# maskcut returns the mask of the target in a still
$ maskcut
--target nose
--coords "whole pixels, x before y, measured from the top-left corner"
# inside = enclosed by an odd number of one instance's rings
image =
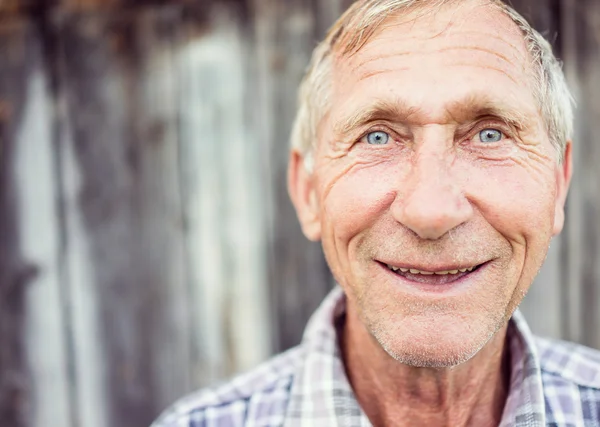
[[[423,239],[436,240],[468,220],[473,214],[473,209],[460,184],[452,172],[452,167],[444,156],[437,153],[421,153],[416,155],[411,173],[405,181],[401,183],[401,188],[392,207],[392,213],[396,220],[411,230]]]

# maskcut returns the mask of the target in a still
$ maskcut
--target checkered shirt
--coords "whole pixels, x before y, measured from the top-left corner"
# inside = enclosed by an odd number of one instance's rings
[[[151,427],[330,427],[366,427],[372,425],[359,405],[346,376],[337,339],[335,322],[345,311],[345,299],[342,291],[336,287],[309,321],[301,344],[261,365],[253,371],[215,388],[200,391],[180,401],[162,415]],[[521,314],[517,310],[510,321],[507,338],[511,356],[511,372],[510,387],[500,426],[534,427],[538,426],[569,427],[600,427],[600,352],[572,343],[542,339],[533,336]]]

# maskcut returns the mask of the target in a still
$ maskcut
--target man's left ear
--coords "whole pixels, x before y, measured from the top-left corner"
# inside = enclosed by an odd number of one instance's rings
[[[307,170],[305,162],[305,157],[295,150],[291,151],[288,167],[288,191],[291,199],[294,206],[304,234],[310,241],[319,241],[321,237],[321,232],[320,213],[318,200],[314,182],[314,175]]]
[[[553,235],[559,234],[563,229],[565,218],[565,205],[572,174],[572,141],[567,141],[564,153],[563,162],[556,168],[556,181],[557,191],[555,205],[555,215],[553,231]]]

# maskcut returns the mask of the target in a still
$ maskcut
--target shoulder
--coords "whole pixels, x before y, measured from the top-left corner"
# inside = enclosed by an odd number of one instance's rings
[[[268,421],[268,425],[282,424],[289,398],[289,393],[297,367],[302,358],[303,351],[302,347],[296,347],[275,357],[247,373],[239,376],[226,383],[210,388],[201,390],[183,398],[166,411],[150,427],[202,427],[206,425],[234,427],[245,425],[251,417],[254,424],[261,425],[261,421]]]
[[[575,343],[536,337],[535,339],[540,361],[541,370],[545,374],[558,377],[582,387],[597,389],[600,394],[600,351],[589,348]]]

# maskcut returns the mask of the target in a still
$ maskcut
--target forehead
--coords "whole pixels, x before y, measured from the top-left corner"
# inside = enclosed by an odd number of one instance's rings
[[[358,52],[336,57],[333,68],[333,90],[334,108],[356,109],[369,100],[380,99],[401,100],[409,106],[430,113],[428,120],[438,120],[446,107],[457,104],[462,99],[477,99],[481,94],[482,102],[488,104],[495,99],[505,105],[512,105],[521,110],[537,110],[534,98],[531,60],[522,33],[513,21],[495,6],[475,0],[466,0],[448,4],[435,10],[418,10],[387,19]]]

